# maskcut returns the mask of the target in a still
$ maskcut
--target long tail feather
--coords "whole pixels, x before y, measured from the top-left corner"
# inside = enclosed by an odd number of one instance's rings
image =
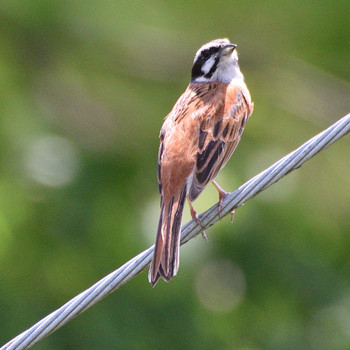
[[[179,256],[180,238],[181,222],[185,199],[186,193],[186,188],[185,186],[179,195],[174,197],[168,202],[162,201],[159,221],[155,244],[154,253],[149,272],[149,281],[154,287],[160,277],[166,281],[170,281],[172,277],[176,275],[179,265]]]

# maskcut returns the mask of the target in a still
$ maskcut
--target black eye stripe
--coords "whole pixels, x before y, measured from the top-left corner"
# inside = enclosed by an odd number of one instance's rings
[[[202,57],[206,58],[210,58],[209,57],[211,54],[209,50],[204,50],[202,53]]]
[[[202,57],[206,59],[208,58],[219,51],[220,49],[220,47],[211,47],[210,49],[206,49],[202,51],[201,56]]]
[[[219,56],[216,54],[220,51],[221,47],[222,46],[214,46],[202,50],[201,52],[194,63],[192,70],[191,79],[192,81],[199,77],[204,76],[207,78],[210,78],[216,69],[219,61]],[[203,65],[212,57],[215,57],[215,61],[209,72],[205,75],[204,74],[202,70]]]

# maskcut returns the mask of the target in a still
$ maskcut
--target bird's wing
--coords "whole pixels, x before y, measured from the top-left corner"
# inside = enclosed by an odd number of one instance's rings
[[[204,115],[201,121],[199,132],[198,144],[195,167],[189,189],[189,197],[191,201],[196,199],[208,183],[215,179],[220,169],[224,166],[231,156],[239,142],[246,123],[253,110],[253,105],[250,100],[249,92],[243,87],[239,85],[237,86],[232,85],[227,88],[224,93],[224,97],[220,101],[209,103],[216,106],[214,114]],[[217,95],[220,100],[220,94]]]

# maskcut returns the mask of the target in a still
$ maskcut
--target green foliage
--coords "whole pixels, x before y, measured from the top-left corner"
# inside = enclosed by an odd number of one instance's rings
[[[0,3],[0,345],[6,342],[153,243],[159,210],[156,176],[158,134],[162,121],[187,84],[194,53],[204,42],[220,37],[228,37],[238,45],[241,67],[255,103],[255,111],[247,126],[241,144],[217,181],[230,191],[349,112],[350,91],[349,76],[349,3],[345,0],[325,1],[200,1],[72,1],[13,0]],[[350,347],[350,218],[350,185],[349,138],[346,137],[276,185],[237,210],[233,226],[227,217],[208,231],[209,245],[199,238],[183,247],[179,275],[169,284],[160,282],[155,289],[151,288],[144,273],[51,336],[36,345],[36,349],[345,349]],[[218,195],[209,187],[194,204],[200,212],[216,202]],[[190,218],[186,207],[185,220]]]

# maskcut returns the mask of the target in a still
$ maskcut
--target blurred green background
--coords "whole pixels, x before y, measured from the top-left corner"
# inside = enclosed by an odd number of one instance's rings
[[[194,54],[202,43],[225,36],[238,45],[240,64],[255,103],[255,112],[247,125],[241,144],[217,181],[227,190],[232,190],[350,111],[350,8],[348,0],[286,1],[129,1],[88,0],[82,1],[15,0],[0,2],[0,345],[5,343],[153,243],[159,212],[156,172],[159,130],[163,119],[188,84]],[[226,218],[207,231],[209,244],[199,237],[182,247],[180,273],[170,284],[160,283],[152,290],[145,272],[33,348],[40,349],[350,349],[350,141],[348,136],[236,211],[234,225]],[[200,212],[217,202],[216,190],[210,186],[194,204]],[[183,222],[190,218],[187,206]]]

